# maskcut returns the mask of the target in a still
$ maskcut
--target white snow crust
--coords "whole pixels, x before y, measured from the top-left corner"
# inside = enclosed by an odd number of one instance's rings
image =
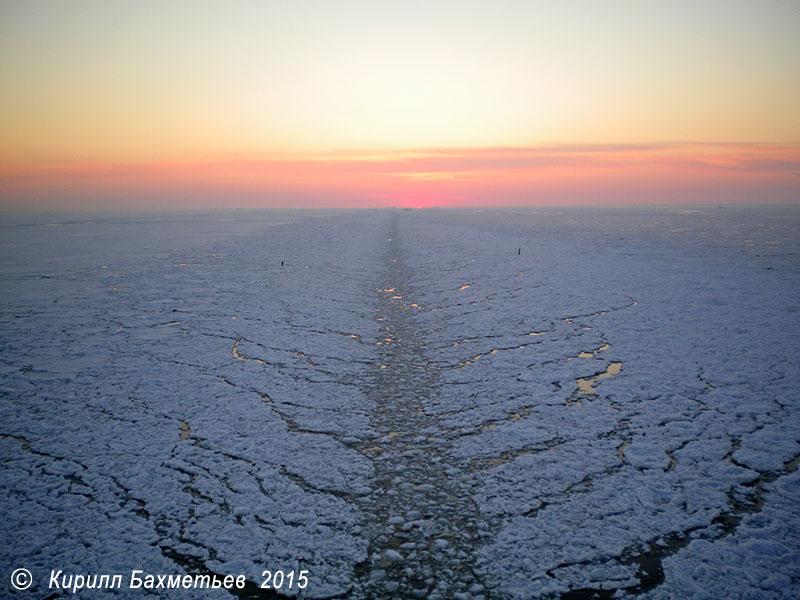
[[[1,562],[4,574],[25,566],[37,580],[32,592],[3,591],[11,597],[46,597],[50,569],[79,573],[240,573],[259,586],[263,569],[308,569],[310,585],[301,598],[794,598],[800,591],[800,321],[800,209],[793,207],[705,207],[696,209],[443,209],[334,212],[244,211],[183,213],[3,215],[0,230],[0,458]],[[85,597],[141,597],[141,591],[97,591]],[[186,591],[161,591],[153,597],[188,598]],[[297,589],[261,597],[297,597]]]

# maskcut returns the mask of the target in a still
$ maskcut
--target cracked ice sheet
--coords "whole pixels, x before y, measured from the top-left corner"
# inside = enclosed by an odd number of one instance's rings
[[[421,404],[431,424],[424,434],[448,475],[472,490],[479,530],[489,532],[465,559],[497,598],[525,598],[585,589],[693,597],[711,590],[728,597],[745,580],[748,594],[789,597],[798,584],[797,475],[792,470],[798,451],[798,210],[732,208],[683,214],[681,210],[419,211],[399,214],[396,241],[403,248],[414,298],[402,299],[441,383]],[[2,231],[2,470],[3,565],[26,564],[39,576],[54,566],[79,572],[128,572],[136,562],[152,572],[194,571],[197,561],[212,572],[244,572],[254,582],[263,568],[296,568],[298,555],[311,570],[311,597],[343,593],[355,585],[355,566],[368,555],[360,501],[371,493],[373,464],[357,450],[372,432],[365,374],[376,355],[375,290],[390,212],[311,217],[255,214],[219,222],[217,213],[173,217],[166,226],[153,216],[61,218],[62,227],[44,227],[52,220],[19,218]],[[620,362],[619,373],[595,381],[593,395],[579,393],[577,380],[596,376]],[[641,553],[663,565],[664,580],[641,568]]]
[[[114,216],[110,215],[21,217],[3,230],[2,401],[0,408],[3,460],[1,505],[4,518],[2,565],[26,565],[41,582],[53,567],[75,572],[126,573],[135,567],[158,573],[191,572],[242,573],[258,584],[262,569],[297,569],[299,556],[311,571],[309,597],[337,594],[349,589],[353,565],[364,557],[366,542],[354,535],[360,516],[351,499],[366,492],[371,465],[348,441],[370,438],[366,400],[355,384],[368,350],[353,337],[373,337],[376,329],[369,306],[360,296],[370,289],[370,260],[379,230],[364,227],[364,214],[347,217],[283,213],[226,214],[233,219],[220,221],[219,214]],[[255,340],[241,349],[263,359],[263,363],[237,361],[230,353],[237,340]],[[48,228],[42,223],[60,217],[62,226]]]
[[[775,496],[775,510],[767,525],[731,527],[763,494],[754,483],[765,474],[789,485],[800,445],[796,374],[798,370],[797,302],[800,211],[796,209],[739,209],[686,216],[677,210],[623,211],[443,211],[431,218],[420,214],[404,234],[419,251],[407,262],[426,275],[418,302],[430,310],[419,317],[433,342],[427,355],[441,367],[445,385],[425,406],[456,439],[452,457],[478,467],[475,499],[497,534],[478,551],[477,563],[499,596],[526,598],[578,590],[607,590],[631,594],[657,589],[663,580],[638,566],[641,555],[669,560],[664,587],[681,596],[701,595],[714,577],[737,583],[736,570],[746,574],[753,590],[791,597],[800,555],[796,511],[772,492],[764,494],[765,505]],[[619,374],[598,381],[596,396],[580,394],[575,380],[603,372],[615,361],[623,364]],[[701,554],[704,566],[694,579],[679,575],[686,568],[678,559],[686,553]],[[747,551],[757,553],[760,543],[783,561],[748,560]],[[543,332],[525,349],[517,349],[529,331]],[[717,547],[736,559],[733,566],[715,554]],[[702,554],[689,539],[705,538]],[[726,550],[743,536],[756,538]],[[495,456],[495,462],[474,462],[474,458]],[[722,597],[731,591],[719,582]]]

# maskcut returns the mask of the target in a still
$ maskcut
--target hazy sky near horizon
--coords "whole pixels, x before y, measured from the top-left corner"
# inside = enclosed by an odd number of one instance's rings
[[[409,204],[630,203],[753,201],[800,202],[800,2],[784,0],[549,2],[524,1],[394,2],[369,1],[145,2],[6,0],[0,5],[0,206],[19,208],[76,207],[304,206]]]

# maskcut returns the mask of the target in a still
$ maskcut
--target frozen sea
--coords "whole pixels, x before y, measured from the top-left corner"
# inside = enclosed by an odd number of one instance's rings
[[[410,598],[527,600],[535,598],[798,598],[800,581],[800,207],[711,207],[700,208],[423,210],[0,214],[0,516],[1,598]],[[135,568],[151,574],[246,575],[246,589],[191,592],[180,590],[61,590],[50,587],[49,574],[128,574]],[[261,589],[265,571],[307,572],[308,585]],[[12,570],[25,567],[34,575],[31,589],[17,592],[8,584]]]

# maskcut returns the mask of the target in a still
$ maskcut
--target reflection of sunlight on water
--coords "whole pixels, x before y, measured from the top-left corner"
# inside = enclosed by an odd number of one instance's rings
[[[241,342],[241,340],[237,340],[235,343],[231,352],[232,356],[238,360],[246,362],[248,359],[239,354],[238,349]]]
[[[243,355],[239,353],[238,349],[242,340],[241,339],[236,341],[232,349],[231,353],[233,357],[240,361],[245,362],[252,361],[262,365],[269,365],[266,361],[256,358],[250,358]]]
[[[467,289],[470,287],[469,284],[465,284],[458,288],[459,291]]]
[[[605,372],[596,375],[588,378],[581,378],[577,380],[578,389],[580,393],[587,394],[595,394],[596,390],[594,386],[600,379],[613,377],[621,371],[622,366],[622,362],[611,362]]]

